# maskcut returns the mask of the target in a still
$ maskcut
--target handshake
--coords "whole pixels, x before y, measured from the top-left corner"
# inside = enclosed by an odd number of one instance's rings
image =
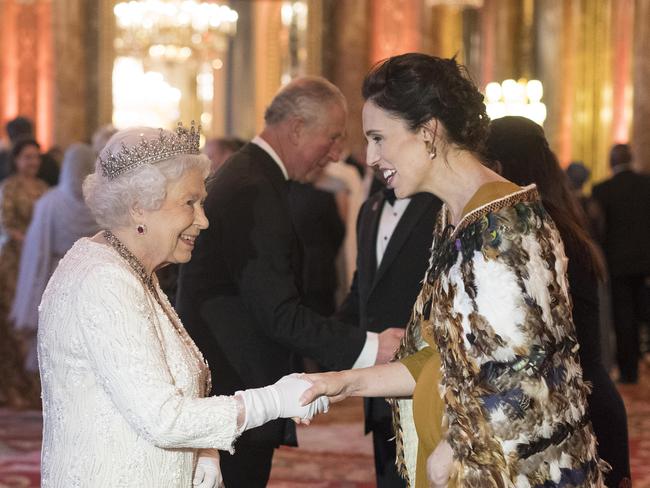
[[[305,405],[301,405],[301,397],[304,392],[311,387],[312,383],[299,374],[295,373],[283,377],[274,384],[261,388],[245,390],[234,393],[244,402],[245,412],[244,430],[255,428],[278,418],[292,418],[297,422],[308,423],[315,415],[327,412],[329,408],[329,401],[327,397],[322,396]]]

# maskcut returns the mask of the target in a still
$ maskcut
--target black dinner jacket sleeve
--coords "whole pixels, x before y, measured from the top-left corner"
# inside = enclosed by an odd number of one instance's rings
[[[349,326],[333,318],[323,317],[303,305],[297,283],[299,275],[299,245],[291,219],[287,195],[288,187],[280,169],[267,153],[254,144],[250,144],[217,175],[209,192],[214,198],[206,204],[214,240],[218,241],[223,262],[244,305],[251,315],[258,332],[293,351],[316,360],[324,366],[333,369],[345,369],[351,367],[360,353],[366,339],[366,332]]]
[[[360,312],[359,286],[358,282],[359,278],[357,269],[354,273],[351,285],[347,295],[339,307],[334,316],[339,320],[353,326],[360,327]]]

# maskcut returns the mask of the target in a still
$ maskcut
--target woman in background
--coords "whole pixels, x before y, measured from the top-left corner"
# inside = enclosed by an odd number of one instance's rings
[[[533,184],[537,186],[544,206],[551,216],[559,231],[569,260],[568,275],[573,308],[572,315],[580,348],[579,352],[584,380],[592,383],[592,390],[587,398],[590,416],[598,443],[598,454],[613,467],[604,479],[608,487],[626,487],[630,482],[630,471],[626,412],[622,399],[602,363],[600,338],[598,284],[605,278],[605,271],[601,256],[588,235],[585,216],[579,203],[570,190],[569,182],[548,144],[542,127],[523,117],[509,116],[492,121],[487,145],[489,157],[498,162],[501,174],[506,178],[522,186]]]
[[[40,145],[33,139],[28,138],[17,141],[12,148],[12,163],[11,174],[0,184],[0,372],[0,403],[19,408],[39,405],[37,388],[23,369],[23,360],[21,349],[9,323],[8,318],[15,294],[18,271],[25,234],[30,223],[34,204],[48,189],[48,185],[37,177],[41,162]]]
[[[96,154],[89,145],[78,143],[70,146],[65,153],[58,185],[38,200],[35,205],[32,219],[26,235],[21,257],[16,292],[10,318],[27,354],[24,368],[29,372],[38,373],[35,338],[38,321],[38,306],[46,286],[59,261],[79,238],[92,235],[99,230],[97,223],[83,200],[82,189],[83,180],[93,171]]]

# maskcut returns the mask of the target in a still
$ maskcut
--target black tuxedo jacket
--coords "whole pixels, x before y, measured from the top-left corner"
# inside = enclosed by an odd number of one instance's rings
[[[177,304],[178,312],[185,326],[209,362],[213,380],[213,394],[232,394],[238,390],[259,387],[273,383],[285,374],[295,371],[293,358],[295,353],[313,358],[328,368],[343,369],[351,367],[365,343],[366,331],[350,327],[334,319],[320,316],[303,305],[299,289],[301,252],[299,243],[293,228],[288,205],[288,184],[279,167],[268,154],[255,144],[248,144],[226,162],[209,183],[205,210],[211,226],[198,237],[191,261],[180,268]],[[245,433],[247,441],[269,444],[295,443],[293,422],[277,421]]]
[[[336,258],[345,235],[345,226],[339,214],[334,193],[317,188],[311,184],[290,182],[289,201],[293,224],[301,244],[303,253],[302,258],[301,290],[304,304],[321,314],[328,316],[334,313],[336,306],[335,297],[337,285]]]
[[[612,178],[597,185],[593,188],[592,195],[601,207],[605,217],[605,232],[603,245],[611,275],[616,276],[650,274],[650,176],[633,172],[628,169],[615,174]]]
[[[414,195],[394,231],[389,242],[379,267],[377,269],[376,245],[379,223],[384,203],[384,194],[380,191],[372,195],[360,209],[357,226],[357,265],[350,291],[337,313],[339,319],[354,324],[358,324],[362,330],[380,332],[389,327],[405,327],[410,317],[413,306],[421,288],[421,284],[428,265],[435,221],[442,202],[432,195],[423,193]],[[384,399],[366,399],[366,430],[372,430],[374,422],[383,421],[390,417],[390,409]]]

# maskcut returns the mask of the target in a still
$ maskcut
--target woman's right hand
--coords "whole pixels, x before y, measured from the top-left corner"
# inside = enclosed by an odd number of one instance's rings
[[[346,398],[351,394],[351,385],[345,372],[335,372],[308,374],[303,375],[305,379],[312,383],[312,386],[303,393],[300,399],[302,404],[305,405],[322,396],[328,396],[331,403],[335,403],[341,401]]]

